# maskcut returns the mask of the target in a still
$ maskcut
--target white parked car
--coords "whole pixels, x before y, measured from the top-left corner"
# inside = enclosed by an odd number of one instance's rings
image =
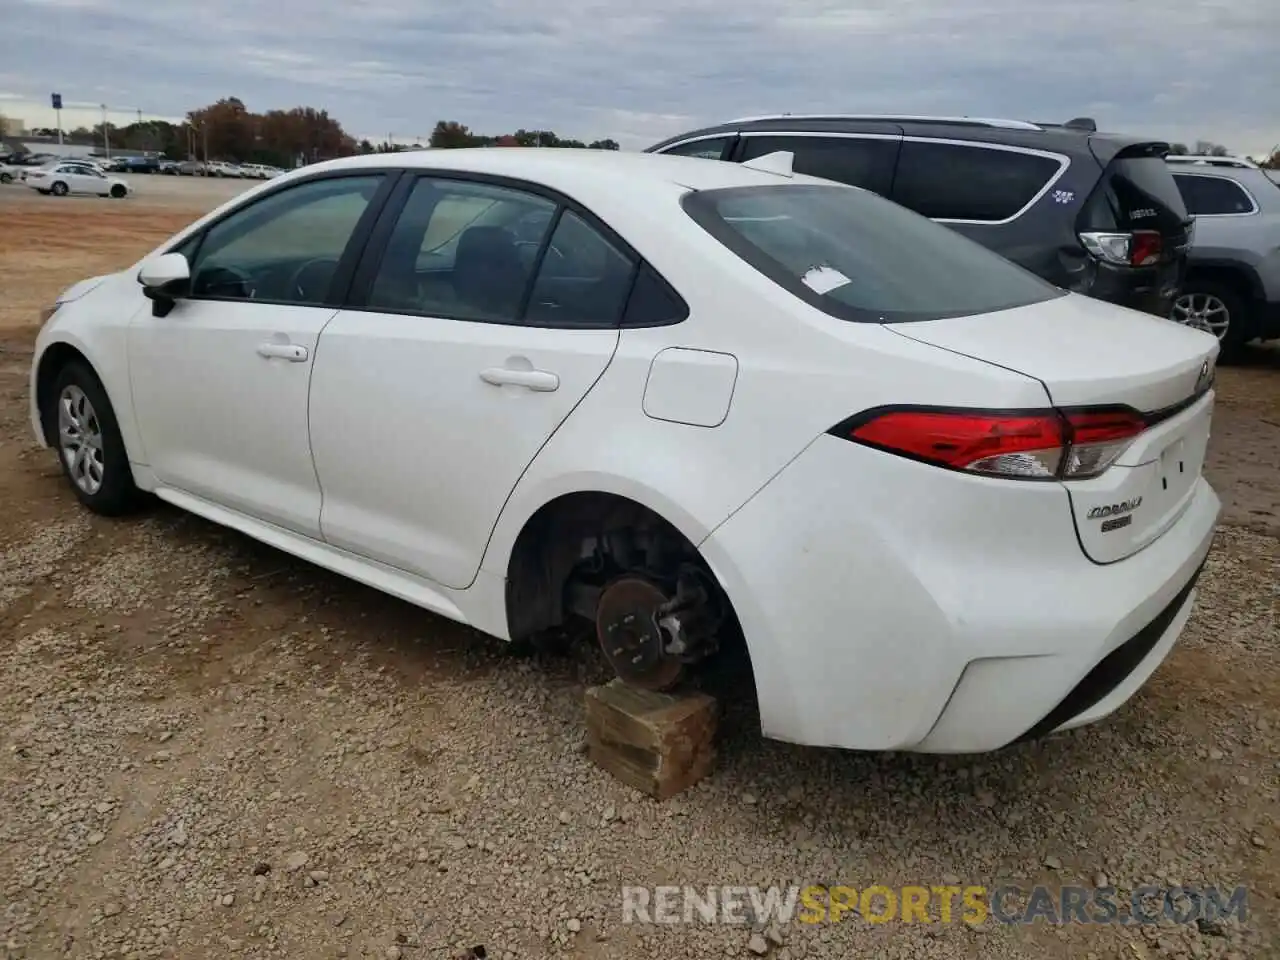
[[[23,183],[40,193],[61,196],[72,194],[83,194],[112,197],[117,199],[126,197],[130,191],[129,183],[120,177],[104,173],[93,164],[76,161],[63,161],[43,167],[25,169]]]
[[[739,166],[671,156],[570,150],[502,148],[371,155],[316,164],[255,187],[196,222],[125,272],[81,281],[59,297],[38,337],[31,374],[31,422],[38,439],[55,450],[78,500],[102,515],[126,512],[144,492],[497,637],[518,641],[578,614],[591,620],[614,670],[634,685],[665,689],[722,642],[746,639],[765,736],[807,744],[933,752],[980,751],[1097,720],[1126,701],[1166,657],[1187,620],[1220,507],[1203,475],[1218,344],[1212,335],[1057,289],[955,232],[863,190],[790,174],[786,153]]]
[[[240,165],[235,164],[223,161],[210,161],[206,166],[206,175],[210,176],[232,178],[243,178],[248,176]]]

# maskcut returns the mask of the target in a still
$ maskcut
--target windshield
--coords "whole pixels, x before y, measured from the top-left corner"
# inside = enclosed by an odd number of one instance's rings
[[[721,189],[688,193],[682,202],[686,212],[708,232],[754,268],[806,302],[834,316],[849,321],[883,323],[921,321],[981,314],[1028,305],[1063,296],[1065,292],[960,234],[870,192],[845,186],[795,184]]]

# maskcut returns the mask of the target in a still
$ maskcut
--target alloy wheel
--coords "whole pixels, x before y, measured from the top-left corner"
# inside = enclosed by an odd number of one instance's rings
[[[103,485],[105,469],[102,432],[98,417],[88,397],[80,387],[71,384],[64,389],[59,399],[58,414],[59,451],[73,483],[84,493],[90,496],[95,495]]]
[[[1176,300],[1173,308],[1172,317],[1175,321],[1213,334],[1221,341],[1230,327],[1230,312],[1226,304],[1217,296],[1209,293],[1185,293]]]

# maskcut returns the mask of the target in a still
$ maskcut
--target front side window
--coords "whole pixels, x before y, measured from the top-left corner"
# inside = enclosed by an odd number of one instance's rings
[[[229,215],[206,230],[191,267],[192,296],[219,299],[243,299],[303,305],[323,305],[340,260],[359,221],[382,182],[380,175],[311,180],[271,195]]]
[[[1010,150],[928,141],[908,141],[903,144],[893,184],[892,199],[926,217],[956,221],[999,222],[1015,216],[1040,193],[1061,168],[1061,162],[1055,158]]]
[[[476,321],[571,327],[617,327],[635,270],[632,260],[583,218],[544,196],[496,184],[423,177],[417,182],[397,220],[368,297],[368,308]]]
[[[1256,207],[1249,195],[1234,181],[1225,177],[1190,174],[1173,174],[1174,178],[1186,206],[1187,211],[1191,216],[1246,214],[1254,212]]]
[[[798,173],[819,177],[872,190],[883,195],[888,194],[893,178],[900,140],[896,138],[789,136],[752,136],[744,139],[743,160],[750,160],[778,151],[788,151],[794,153],[793,170]]]
[[[835,317],[849,321],[881,323],[930,320],[987,313],[1034,304],[1063,296],[1065,292],[964,236],[870,192],[835,186],[795,184],[779,186],[747,187],[691,192],[681,202],[691,217],[736,255],[795,296]]]

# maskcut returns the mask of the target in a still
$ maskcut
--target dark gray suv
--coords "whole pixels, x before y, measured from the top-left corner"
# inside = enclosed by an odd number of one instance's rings
[[[1194,226],[1164,159],[1170,145],[1159,141],[1098,132],[1092,120],[1081,119],[1059,124],[994,119],[851,115],[781,115],[738,120],[681,134],[646,150],[742,162],[780,151],[792,152],[794,171],[867,188],[963,233],[1061,287],[1167,318],[1181,287]]]

